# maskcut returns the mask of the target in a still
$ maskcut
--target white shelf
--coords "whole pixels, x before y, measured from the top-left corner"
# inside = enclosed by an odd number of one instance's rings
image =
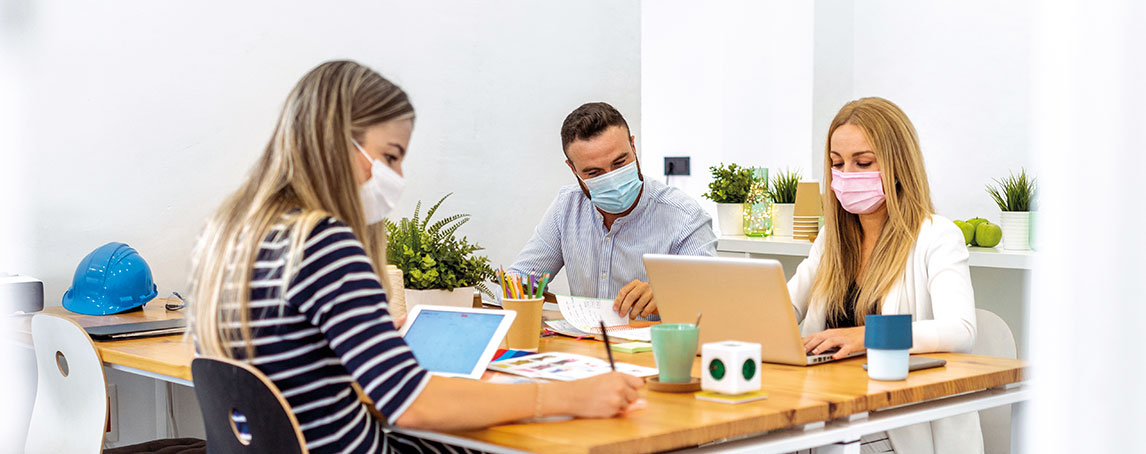
[[[796,240],[792,237],[782,238],[773,236],[765,237],[749,237],[742,235],[738,236],[721,236],[718,241],[717,250],[723,252],[735,252],[768,255],[796,256],[805,257],[809,255],[812,243],[806,240]]]
[[[810,252],[812,243],[805,240],[796,240],[790,237],[786,238],[770,237],[761,238],[742,236],[721,236],[718,241],[717,250],[723,252],[743,253],[765,255],[794,256],[806,257]],[[1034,255],[1034,251],[1011,251],[995,248],[969,247],[970,256],[969,266],[976,267],[1031,270]]]

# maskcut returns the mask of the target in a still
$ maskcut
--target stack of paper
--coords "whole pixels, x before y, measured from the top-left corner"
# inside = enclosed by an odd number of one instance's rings
[[[554,352],[543,353],[491,362],[487,368],[490,370],[534,378],[563,381],[569,381],[581,379],[607,373],[612,370],[608,361],[581,355],[567,353]],[[616,371],[642,378],[659,374],[655,368],[644,367],[626,363],[616,362]]]

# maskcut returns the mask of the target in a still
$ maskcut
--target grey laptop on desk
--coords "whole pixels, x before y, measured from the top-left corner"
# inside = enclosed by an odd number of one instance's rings
[[[729,340],[761,343],[763,362],[804,366],[832,361],[831,354],[810,355],[805,352],[781,265],[778,261],[763,259],[728,258],[645,254],[643,260],[656,300],[662,323],[694,323],[698,313],[704,313],[699,332],[699,344]]]

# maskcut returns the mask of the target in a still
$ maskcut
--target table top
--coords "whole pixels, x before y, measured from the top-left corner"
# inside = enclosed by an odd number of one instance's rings
[[[194,356],[194,348],[188,336],[180,334],[144,338],[110,341],[93,341],[103,362],[147,371],[188,381],[192,379],[190,364]],[[142,311],[105,316],[90,316],[71,312],[60,306],[47,307],[41,313],[68,318],[85,327],[184,318],[183,311],[168,311],[163,307],[168,298],[158,298],[145,305]],[[15,332],[30,340],[30,316],[23,316]],[[178,300],[172,299],[171,303],[178,303]]]
[[[890,382],[871,381],[861,366],[866,360],[862,357],[807,367],[764,364],[761,370],[763,390],[769,397],[761,401],[734,405],[696,400],[692,394],[672,394],[641,390],[641,395],[648,403],[648,407],[615,419],[581,419],[541,423],[502,425],[480,430],[453,432],[453,435],[527,451],[563,452],[647,452],[675,449],[766,432],[777,429],[838,418],[869,411],[1015,383],[1025,379],[1027,365],[1025,361],[952,353],[936,353],[923,355],[948,360],[945,367],[912,372],[906,380]],[[190,364],[195,352],[187,336],[173,335],[130,340],[95,342],[104,362],[191,381]],[[162,301],[156,301],[140,312],[110,316],[93,317],[71,313],[59,307],[45,309],[44,313],[65,316],[85,326],[178,318],[184,314],[164,310]],[[604,358],[605,352],[600,341],[542,337],[539,350],[543,352],[565,352]],[[617,361],[654,367],[653,354],[648,352],[632,354],[613,352]],[[701,368],[699,357],[693,366],[693,375],[698,376]]]
[[[533,452],[650,452],[682,448],[875,410],[1019,382],[1024,379],[1027,365],[1024,361],[953,353],[923,354],[948,361],[945,367],[911,372],[907,380],[891,382],[871,381],[861,366],[866,360],[862,357],[807,367],[764,364],[761,373],[763,390],[769,397],[765,400],[734,405],[696,400],[692,394],[673,394],[640,390],[648,404],[647,408],[613,419],[584,419],[545,423],[503,425],[481,430],[451,433],[459,436]],[[598,357],[606,355],[599,342],[550,337],[542,339],[539,351],[560,351]],[[614,352],[616,361],[648,366],[655,366],[652,353],[629,354]],[[693,364],[693,376],[700,376],[700,358]]]

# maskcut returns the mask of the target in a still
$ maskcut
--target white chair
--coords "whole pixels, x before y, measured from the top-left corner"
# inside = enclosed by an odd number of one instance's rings
[[[99,453],[103,447],[108,405],[106,379],[99,354],[85,331],[73,320],[38,313],[32,320],[32,333],[38,373],[37,392],[24,450],[29,454],[48,453]]]
[[[1004,320],[992,312],[982,309],[976,309],[977,333],[975,344],[971,352],[973,354],[1014,359],[1017,355],[1017,349],[1015,339],[1010,328]],[[979,411],[985,452],[989,454],[1009,454],[1011,445],[1011,409],[1010,405]]]

